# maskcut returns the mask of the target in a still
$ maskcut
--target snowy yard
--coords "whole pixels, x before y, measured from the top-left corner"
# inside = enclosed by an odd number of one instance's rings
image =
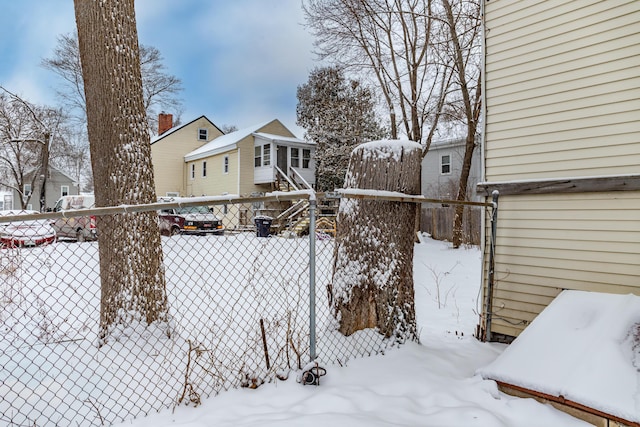
[[[490,364],[506,348],[502,345],[481,343],[472,338],[478,320],[481,255],[478,248],[451,249],[449,244],[425,238],[415,246],[414,267],[417,319],[421,342],[385,349],[385,343],[371,330],[346,339],[336,332],[323,288],[329,282],[333,241],[319,239],[317,249],[318,356],[326,372],[318,387],[300,385],[293,370],[286,381],[274,380],[275,366],[296,366],[296,357],[283,342],[294,341],[303,358],[308,357],[306,300],[308,239],[260,239],[251,234],[220,237],[177,236],[163,239],[173,319],[173,339],[167,339],[163,329],[129,327],[119,332],[107,347],[97,348],[94,339],[99,306],[96,243],[63,243],[22,251],[19,269],[3,277],[2,340],[0,344],[0,425],[107,425],[114,420],[127,420],[123,425],[159,427],[168,426],[308,425],[419,426],[569,426],[586,424],[530,399],[513,398],[498,391],[495,382],[482,379],[475,371]],[[265,369],[260,336],[255,327],[264,318],[272,364],[271,371]],[[272,380],[254,389],[237,389],[240,374]],[[186,352],[208,363],[188,366]],[[30,412],[29,419],[20,414],[30,405],[43,413]],[[385,354],[362,358],[353,356],[381,352]],[[185,382],[189,382],[195,394],[186,393]],[[132,421],[130,414],[150,413]],[[185,398],[180,405],[175,403],[182,394]],[[156,415],[159,405],[168,408]],[[184,379],[190,368],[190,380]]]
[[[288,380],[265,384],[254,390],[242,389],[226,392],[205,401],[197,408],[183,406],[122,424],[140,427],[186,426],[191,427],[212,426],[450,426],[514,427],[521,426],[590,426],[585,423],[531,399],[514,398],[498,391],[495,382],[483,380],[475,371],[491,362],[505,349],[504,345],[480,343],[472,337],[477,321],[477,303],[481,271],[481,257],[478,248],[451,250],[449,243],[427,239],[415,246],[414,268],[417,316],[422,344],[412,343],[386,351],[385,355],[350,360],[346,366],[328,365],[319,387],[300,385],[292,375]]]

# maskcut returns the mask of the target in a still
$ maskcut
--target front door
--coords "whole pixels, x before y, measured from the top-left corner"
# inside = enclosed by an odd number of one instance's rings
[[[288,174],[288,161],[287,163],[288,158],[287,147],[285,146],[277,146],[277,164],[278,168],[282,170],[287,176]]]

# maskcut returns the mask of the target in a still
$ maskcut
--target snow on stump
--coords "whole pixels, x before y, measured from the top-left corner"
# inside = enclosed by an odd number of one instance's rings
[[[331,289],[335,314],[339,324],[339,331],[346,336],[367,328],[377,328],[378,332],[399,342],[417,339],[414,299],[413,270],[413,253],[414,231],[419,205],[413,203],[342,198],[338,212],[333,277]],[[361,189],[356,192],[378,194],[382,191],[418,195],[420,191],[421,146],[411,141],[396,141],[377,141],[359,145],[353,150],[345,179],[345,189]]]

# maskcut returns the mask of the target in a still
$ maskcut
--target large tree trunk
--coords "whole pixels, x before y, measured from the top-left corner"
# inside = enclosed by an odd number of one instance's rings
[[[88,130],[97,206],[108,206],[156,202],[149,134],[146,126],[134,5],[134,0],[74,0],[87,107]],[[127,326],[158,324],[164,328],[168,319],[168,308],[160,236],[156,212],[139,214],[123,214],[98,218],[101,294],[99,343],[104,344],[111,334]]]
[[[365,328],[375,328],[387,338],[392,337],[398,341],[417,340],[414,299],[413,266],[414,223],[420,207],[413,203],[378,201],[343,198],[340,203],[332,285],[335,312],[340,324],[339,331],[347,336]],[[420,192],[421,145],[408,141],[388,141],[362,144],[353,150],[344,188],[390,191],[416,195]]]

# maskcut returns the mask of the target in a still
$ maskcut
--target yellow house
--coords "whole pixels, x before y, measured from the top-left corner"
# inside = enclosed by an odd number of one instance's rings
[[[494,190],[500,193],[493,280],[489,281],[485,263],[483,331],[492,339],[508,341],[517,336],[564,289],[640,295],[640,71],[640,2],[618,0],[569,2],[562,0],[484,0],[484,52],[485,126],[482,150],[484,178],[477,188],[489,201]],[[485,254],[489,252],[488,226],[485,231]]]
[[[185,195],[214,195],[233,194],[248,196],[276,190],[278,182],[286,177],[301,182],[302,187],[315,186],[315,168],[314,164],[315,144],[296,138],[278,119],[239,130],[216,138],[204,145],[183,155],[186,168]]]
[[[184,159],[184,155],[206,144],[212,140],[225,134],[206,117],[202,116],[192,121],[180,126],[173,127],[171,114],[159,114],[159,135],[151,138],[152,159],[154,170],[156,193],[159,197],[164,196],[182,196],[188,194],[186,186],[187,169]]]
[[[159,116],[159,134],[151,140],[157,196],[192,196],[232,194],[246,196],[277,190],[279,182],[288,178],[300,187],[313,187],[315,183],[315,144],[297,138],[280,121],[276,119],[225,134],[204,115],[184,125],[172,127],[170,114]]]
[[[152,155],[156,184],[156,193],[159,197],[236,195],[243,196],[255,196],[276,190],[313,188],[315,184],[315,144],[297,138],[280,121],[276,119],[225,134],[208,119],[204,115],[182,126],[172,127],[171,116],[161,114],[159,118],[159,135],[152,139]],[[255,205],[215,206],[215,213],[222,218],[226,229],[251,226],[254,217],[259,214],[278,215],[292,203],[274,203],[267,205]]]

